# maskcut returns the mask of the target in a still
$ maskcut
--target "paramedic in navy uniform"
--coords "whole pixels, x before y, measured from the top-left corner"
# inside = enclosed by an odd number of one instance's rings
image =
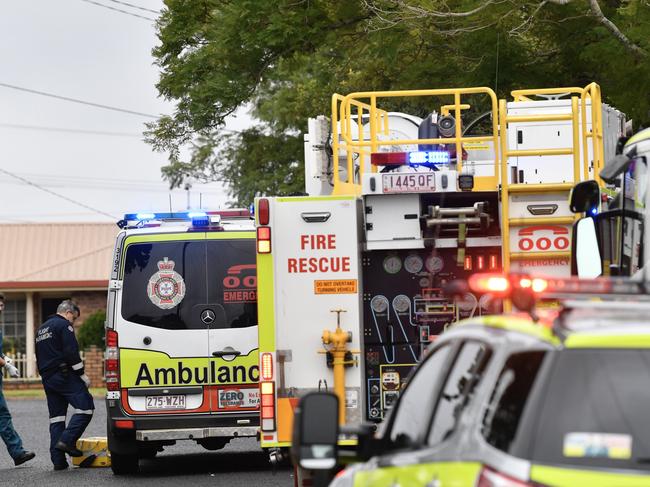
[[[70,300],[64,300],[57,308],[57,314],[50,316],[39,328],[36,337],[36,354],[38,369],[42,379],[48,404],[51,442],[50,447],[51,459],[54,465],[54,470],[62,470],[68,468],[65,453],[75,457],[84,455],[76,447],[76,443],[92,419],[94,404],[88,389],[90,381],[85,373],[73,327],[74,321],[79,318],[80,312],[79,307]],[[69,404],[75,409],[66,428],[65,423]]]

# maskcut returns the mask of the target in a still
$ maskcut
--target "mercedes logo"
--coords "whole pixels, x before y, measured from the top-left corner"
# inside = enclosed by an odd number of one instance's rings
[[[210,324],[215,321],[216,316],[214,312],[210,309],[205,309],[201,314],[201,319],[204,324]]]

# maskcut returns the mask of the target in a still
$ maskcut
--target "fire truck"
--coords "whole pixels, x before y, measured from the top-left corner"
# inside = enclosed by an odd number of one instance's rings
[[[593,178],[603,189],[607,184],[598,177],[606,159],[612,156],[625,125],[625,115],[602,102],[599,85],[593,83],[584,88],[576,87],[513,91],[511,100],[498,100],[493,90],[485,87],[352,93],[332,96],[332,116],[310,119],[305,140],[306,196],[256,198],[255,207],[257,246],[259,346],[260,354],[261,446],[270,450],[272,459],[291,443],[293,411],[300,397],[309,391],[333,389],[340,398],[340,423],[380,422],[393,405],[426,347],[455,320],[497,311],[502,304],[486,295],[468,292],[460,298],[448,298],[440,291],[448,281],[467,278],[475,272],[524,272],[560,276],[570,275],[571,227],[578,217],[568,206],[568,193],[576,183]],[[418,115],[403,114],[404,107],[416,107]]]

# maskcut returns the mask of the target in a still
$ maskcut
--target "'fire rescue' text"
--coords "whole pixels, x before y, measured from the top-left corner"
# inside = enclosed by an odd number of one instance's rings
[[[331,256],[329,257],[309,257],[287,258],[288,273],[316,273],[339,272],[350,272],[351,258],[348,256]],[[304,234],[300,236],[300,250],[304,251],[315,250],[336,250],[336,234]]]

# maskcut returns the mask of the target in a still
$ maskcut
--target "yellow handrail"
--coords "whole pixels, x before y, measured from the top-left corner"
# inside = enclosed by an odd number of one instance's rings
[[[571,95],[575,94],[582,95],[584,88],[576,87],[562,87],[558,88],[529,89],[511,90],[511,96],[513,97],[513,101],[517,102],[522,101],[532,101],[530,97],[537,97],[545,95]]]
[[[602,104],[600,87],[597,83],[593,82],[584,89],[581,98],[582,136],[583,140],[584,152],[583,156],[584,160],[584,170],[585,178],[587,178],[589,166],[589,156],[587,148],[587,139],[591,138],[593,153],[593,160],[594,178],[602,188],[603,182],[600,178],[599,174],[604,165],[603,129],[602,124]],[[590,101],[591,109],[591,131],[587,131],[587,120],[586,109],[588,100]]]
[[[494,175],[482,178],[490,180],[489,184],[483,184],[482,190],[489,186],[496,188],[498,181],[498,147],[497,102],[496,94],[488,87],[442,89],[359,92],[343,96],[336,94],[332,96],[332,140],[334,175],[334,185],[333,194],[360,194],[363,174],[366,169],[366,158],[386,146],[428,144],[456,144],[456,170],[462,172],[462,148],[464,142],[476,142],[493,141],[495,160]],[[380,140],[379,134],[389,135],[390,130],[387,111],[377,108],[378,101],[382,99],[401,97],[442,97],[454,96],[454,103],[442,105],[442,111],[447,114],[452,111],[456,121],[455,133],[453,137],[448,138]],[[462,96],[481,94],[489,96],[492,113],[492,135],[480,136],[463,136],[462,129],[461,110],[469,108],[469,104],[462,102]],[[339,156],[344,150],[347,164],[347,176],[343,181],[340,177]],[[356,113],[356,141],[353,137],[353,125],[352,118]],[[355,178],[355,168],[360,172]],[[477,190],[482,185],[477,182]],[[371,171],[377,171],[373,166]]]
[[[508,115],[506,100],[500,100],[499,109],[499,119],[501,147],[501,171],[502,233],[503,269],[506,274],[510,271],[510,261],[516,255],[510,252],[510,225],[520,223],[520,219],[509,219],[509,193],[534,193],[554,191],[569,191],[573,185],[581,180],[580,153],[580,114],[578,96],[571,96],[571,112],[567,114]],[[561,182],[529,185],[508,182],[508,158],[514,156],[557,156],[560,155],[572,155],[573,163],[573,183],[567,183]],[[543,149],[508,149],[507,128],[508,123],[533,123],[559,121],[570,120],[572,125],[572,146],[565,148]],[[585,90],[581,88],[568,87],[570,88],[558,88],[523,90],[518,90],[511,92],[515,102],[530,101],[530,96],[550,94],[578,94],[582,96]],[[585,145],[582,151],[586,151]]]

